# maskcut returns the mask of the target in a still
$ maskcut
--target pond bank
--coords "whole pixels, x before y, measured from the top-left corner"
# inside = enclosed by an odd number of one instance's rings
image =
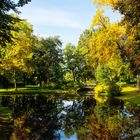
[[[73,95],[77,95],[77,90],[71,89],[70,90],[56,89],[43,88],[37,87],[26,87],[24,88],[18,88],[16,92],[14,88],[6,89],[0,89],[0,95],[7,95],[28,94],[53,94],[51,93],[55,94],[59,94],[62,95],[60,94]],[[129,85],[122,88],[122,95],[118,97],[115,97],[122,100],[127,101],[134,103],[138,105],[140,105],[140,93],[137,88],[138,87],[131,86],[133,85]],[[86,93],[82,94],[83,95]]]
[[[0,95],[5,94],[27,94],[25,93],[31,94],[44,93],[44,94],[47,93],[47,94],[52,93],[57,93],[64,94],[70,92],[68,90],[56,89],[43,88],[37,87],[26,87],[24,88],[18,88],[17,91],[13,88],[7,89],[0,89]]]

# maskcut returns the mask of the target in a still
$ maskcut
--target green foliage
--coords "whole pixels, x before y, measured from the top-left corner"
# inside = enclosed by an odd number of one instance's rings
[[[105,84],[97,85],[95,88],[95,98],[98,102],[103,103],[107,101],[109,97],[110,98],[115,97],[115,96],[119,96],[121,94],[121,90],[119,86],[114,83],[108,83],[110,84]]]
[[[91,59],[90,59],[89,55],[90,51],[90,48],[89,43],[92,37],[93,32],[91,30],[87,30],[87,28],[80,36],[78,42],[77,51],[79,55],[80,53],[81,62],[83,62],[83,66],[81,69],[80,67],[79,76],[86,81],[88,80],[95,79],[94,73],[94,69],[93,68],[90,64]]]
[[[37,47],[33,48],[33,55],[31,63],[31,65],[33,69],[34,75],[36,76],[38,81],[39,81],[41,87],[41,85],[42,81],[47,82],[58,82],[63,79],[63,74],[61,66],[63,62],[61,46],[62,44],[58,37],[57,36],[55,37],[51,37],[44,39],[42,39]],[[36,47],[36,44],[35,45]]]
[[[101,66],[102,65],[98,65],[96,70],[95,75],[97,83],[101,83],[101,84],[110,82],[111,80],[110,76],[111,78],[111,73],[109,68]]]
[[[32,56],[31,49],[31,43],[30,39],[32,35],[32,26],[24,20],[20,22],[14,24],[14,27],[16,27],[20,28],[20,31],[18,32],[12,32],[11,30],[11,33],[14,38],[12,43],[7,43],[7,47],[3,48],[1,48],[1,61],[0,65],[4,74],[5,75],[9,75],[6,73],[10,73],[12,76],[10,77],[14,79],[13,80],[15,84],[15,88],[16,88],[17,74],[18,72],[22,73],[24,72],[28,72],[30,71],[30,67],[28,67],[27,63],[31,60]]]
[[[89,59],[88,61],[88,48],[87,44],[89,39],[85,37],[89,36],[88,37],[90,36],[88,30],[86,33],[81,35],[79,41],[79,43],[77,47],[75,46],[70,43],[68,43],[64,49],[64,58],[66,70],[66,74],[67,72],[72,73],[73,77],[73,80],[79,82],[86,82],[86,80],[91,79],[93,79],[94,75],[93,77],[93,70],[88,63]],[[86,40],[86,42],[83,41]]]
[[[108,90],[107,91],[109,95],[109,97],[111,97],[120,96],[121,94],[121,89],[118,85],[114,83],[110,83],[108,86]]]
[[[105,125],[107,120],[106,120],[109,114],[110,109],[109,106],[108,106],[104,104],[97,104],[94,109],[94,112],[98,120],[98,123],[102,125]]]
[[[18,12],[17,7],[22,6],[25,4],[26,4],[30,1],[32,0],[19,0],[16,4],[15,1],[11,0],[1,0],[0,3],[0,25],[1,23],[0,29],[1,33],[0,31],[0,42],[1,42],[0,46],[2,46],[2,47],[7,45],[7,43],[9,43],[13,41],[12,39],[14,38],[11,32],[12,31],[16,32],[19,31],[19,28],[15,27],[15,23],[17,23],[21,21],[19,17],[14,17],[8,13],[10,12],[8,11],[13,11],[17,13],[19,13],[19,10]]]

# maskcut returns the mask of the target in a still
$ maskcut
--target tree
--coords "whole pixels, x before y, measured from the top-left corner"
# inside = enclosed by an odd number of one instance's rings
[[[61,46],[62,44],[58,37],[57,36],[55,37],[50,37],[45,39],[41,39],[40,42],[40,46],[33,48],[33,56],[31,64],[34,70],[34,73],[37,77],[40,84],[41,87],[42,85],[42,81],[47,82],[57,82],[61,80],[62,80],[63,75],[62,73],[61,64],[63,63],[62,54]]]
[[[108,5],[112,7],[113,9],[114,10],[118,10],[123,16],[124,14],[123,20],[124,22],[128,22],[133,26],[138,25],[140,21],[140,13],[139,11],[140,7],[139,0],[94,0],[94,2],[95,4],[100,6],[104,5]]]
[[[12,0],[1,0],[0,3],[0,38],[1,46],[6,46],[6,44],[12,42],[12,40],[14,37],[11,33],[11,31],[16,31],[19,29],[14,26],[16,22],[20,22],[21,21],[19,17],[13,17],[10,13],[9,15],[9,11],[13,11],[18,14],[20,12],[17,9],[17,7],[23,6],[23,5],[28,3],[28,2],[32,0],[20,0],[16,3]]]
[[[109,5],[114,10],[118,10],[123,16],[123,20],[122,18],[121,24],[126,26],[127,28],[127,32],[125,38],[125,45],[124,43],[125,52],[124,56],[126,56],[128,61],[130,62],[131,71],[135,74],[133,75],[137,75],[138,79],[138,86],[140,91],[140,73],[139,75],[140,67],[140,62],[139,64],[140,56],[139,50],[140,42],[140,13],[139,11],[140,7],[139,0],[105,0],[98,0],[100,1],[94,0],[95,4],[100,5]]]
[[[90,41],[90,53],[89,53],[91,61],[90,62],[91,66],[95,68],[95,69],[99,66],[97,65],[102,65],[102,67],[108,67],[111,71],[112,76],[110,75],[113,79],[118,79],[118,73],[123,63],[121,55],[122,57],[123,53],[123,38],[125,35],[125,27],[121,26],[117,23],[110,24],[108,17],[104,17],[103,15],[103,11],[101,10],[102,11],[97,11],[97,13],[93,20],[91,27],[94,31],[92,35],[92,37]]]
[[[64,49],[64,60],[66,65],[66,69],[71,73],[72,73],[74,81],[76,80],[75,71],[76,66],[75,59],[75,54],[76,48],[73,44],[69,43],[68,43]]]
[[[29,67],[27,67],[27,63],[31,58],[32,57],[31,50],[31,43],[30,39],[32,34],[32,26],[28,23],[25,21],[21,21],[23,22],[18,22],[13,26],[20,28],[20,31],[18,32],[12,32],[11,30],[11,33],[14,38],[16,37],[16,39],[13,39],[13,43],[7,43],[7,47],[6,48],[2,48],[3,56],[1,60],[2,68],[4,71],[8,71],[8,72],[13,74],[14,83],[15,87],[16,90],[17,88],[16,84],[17,82],[17,72],[24,72],[29,71]]]
[[[77,48],[78,55],[79,53],[82,57],[82,60],[80,60],[84,62],[84,66],[81,74],[84,80],[89,79],[87,80],[92,79],[94,78],[94,69],[91,67],[90,62],[90,56],[89,58],[90,48],[89,43],[92,37],[92,31],[90,30],[86,30],[80,35]]]
[[[85,79],[84,75],[85,65],[86,62],[83,55],[81,54],[77,48],[77,47],[70,43],[68,43],[64,49],[64,57],[66,69],[67,72],[72,73],[73,77],[74,82],[75,81],[78,81],[79,82],[84,80]]]

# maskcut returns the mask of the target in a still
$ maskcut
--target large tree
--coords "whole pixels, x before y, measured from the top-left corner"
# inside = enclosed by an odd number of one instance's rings
[[[97,11],[97,13],[93,20],[91,27],[92,30],[94,30],[92,37],[90,41],[90,51],[89,53],[91,62],[90,60],[90,65],[96,69],[99,66],[97,65],[102,65],[103,68],[106,67],[109,69],[108,74],[111,80],[118,80],[118,75],[122,65],[123,65],[122,57],[120,57],[124,54],[122,54],[123,50],[123,38],[125,34],[125,28],[117,23],[110,24],[108,17],[103,16],[103,11],[101,10],[102,11]]]
[[[62,44],[59,38],[57,36],[55,37],[50,37],[45,39],[41,39],[40,41],[40,45],[37,46],[39,47],[34,47],[33,50],[33,56],[31,64],[32,68],[33,66],[34,71],[34,75],[37,76],[37,80],[39,81],[40,86],[42,86],[42,81],[46,82],[46,83],[50,81],[51,82],[57,82],[61,80],[62,80],[63,75],[62,73],[61,64],[63,63],[62,54],[61,46]]]
[[[29,71],[29,67],[26,66],[28,66],[27,63],[32,57],[31,50],[31,41],[30,39],[32,35],[32,26],[28,23],[25,21],[21,21],[23,22],[16,22],[18,23],[14,24],[14,27],[19,27],[20,29],[20,31],[18,32],[12,32],[11,30],[11,33],[14,38],[12,43],[7,43],[7,47],[5,48],[1,48],[1,51],[2,57],[0,62],[1,70],[6,71],[12,74],[14,80],[15,88],[16,90],[17,77],[16,77],[18,72],[24,72]]]
[[[130,63],[131,70],[134,74],[138,76],[139,91],[140,89],[140,11],[139,13],[140,5],[140,1],[138,0],[98,0],[94,0],[95,4],[102,6],[103,5],[108,5],[114,10],[118,10],[123,16],[123,20],[122,18],[121,24],[126,26],[127,30],[127,32],[125,36],[125,42],[124,44],[125,52],[124,56],[128,58],[127,59]]]

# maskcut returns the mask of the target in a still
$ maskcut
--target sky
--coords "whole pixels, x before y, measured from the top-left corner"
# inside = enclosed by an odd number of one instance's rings
[[[59,35],[64,47],[68,42],[75,44],[76,45],[78,41],[79,36],[83,33],[84,30],[89,28],[91,24],[93,18],[96,12],[96,8],[93,4],[92,0],[32,0],[26,5],[25,5],[21,8],[19,8],[19,11],[21,11],[20,17],[24,19],[28,19],[26,20],[33,25],[34,34],[41,36],[39,37],[57,36]],[[118,21],[119,21],[121,16],[117,12],[113,13],[112,10],[106,7],[105,10],[105,15],[109,16],[111,21],[111,22]]]

